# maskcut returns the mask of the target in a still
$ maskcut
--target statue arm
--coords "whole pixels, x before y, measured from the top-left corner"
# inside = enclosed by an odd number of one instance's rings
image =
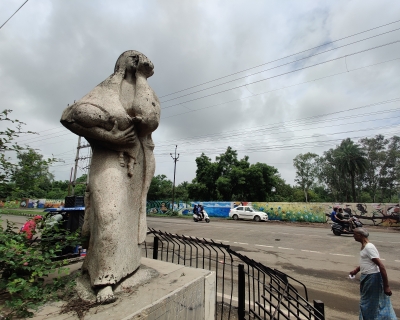
[[[130,144],[134,143],[136,137],[133,125],[124,130],[120,130],[118,126],[118,122],[98,107],[90,104],[83,104],[81,105],[73,105],[65,110],[61,119],[61,123],[68,129],[76,134],[86,138],[93,139],[111,144],[122,145]]]

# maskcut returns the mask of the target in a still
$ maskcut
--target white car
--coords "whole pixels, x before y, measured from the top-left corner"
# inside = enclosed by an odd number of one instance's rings
[[[238,206],[238,207],[231,209],[228,216],[235,220],[242,219],[249,220],[253,220],[257,222],[264,221],[268,221],[268,215],[262,211],[258,211],[253,208],[250,206]]]

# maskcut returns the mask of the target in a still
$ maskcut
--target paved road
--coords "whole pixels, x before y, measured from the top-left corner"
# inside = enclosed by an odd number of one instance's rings
[[[202,223],[196,223],[189,219],[169,218],[157,218],[149,217],[148,226],[158,230],[210,239],[228,244],[235,250],[269,267],[277,269],[302,282],[307,286],[310,302],[314,299],[322,300],[325,304],[326,319],[358,319],[359,283],[358,278],[353,281],[347,278],[349,273],[358,263],[360,245],[350,236],[334,236],[330,230],[329,225],[313,225],[309,226],[274,222],[261,223],[213,219],[210,224]],[[381,229],[370,228],[370,241],[376,245],[387,269],[391,287],[393,292],[392,301],[397,315],[400,316],[400,232],[387,232]],[[20,226],[26,219],[25,217],[11,216],[3,216],[3,219],[9,218]]]
[[[202,223],[196,223],[190,220],[167,218],[152,218],[148,219],[148,226],[158,230],[210,239],[228,244],[235,250],[270,267],[275,268],[304,283],[309,290],[310,300],[317,299],[325,302],[327,319],[358,319],[359,283],[358,278],[354,281],[347,278],[349,273],[358,263],[360,244],[354,241],[353,236],[334,236],[330,230],[329,225],[309,226],[303,226],[273,222],[261,223],[238,221],[212,220],[210,224]],[[393,292],[392,301],[397,315],[400,315],[400,241],[399,232],[385,232],[381,229],[370,228],[370,241],[376,245],[387,269],[391,286]]]

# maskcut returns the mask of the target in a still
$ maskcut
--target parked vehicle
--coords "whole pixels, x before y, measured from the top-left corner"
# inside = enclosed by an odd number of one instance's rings
[[[196,222],[204,221],[208,223],[210,222],[209,216],[208,215],[206,211],[206,210],[202,209],[204,210],[202,210],[203,216],[199,213],[196,214],[195,212],[193,215],[193,220]]]
[[[354,232],[347,227],[347,229],[350,231],[344,231],[345,228],[340,224],[336,222],[334,222],[331,227],[331,229],[334,235],[339,236],[342,234],[354,234]],[[351,223],[353,226],[353,228],[362,227],[363,227],[363,225],[361,221],[359,221],[359,219],[351,215],[348,215],[348,214],[344,216],[348,221],[349,225]]]
[[[253,220],[257,222],[264,221],[268,221],[268,215],[264,212],[255,210],[255,209],[250,206],[238,206],[238,207],[231,209],[228,216],[235,220],[241,219],[246,220]]]

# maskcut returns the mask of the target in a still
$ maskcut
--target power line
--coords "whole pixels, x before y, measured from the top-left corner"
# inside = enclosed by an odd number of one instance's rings
[[[328,117],[336,114],[359,110],[365,108],[377,106],[385,104],[390,103],[396,102],[400,100],[400,96],[392,99],[377,102],[365,105],[344,110],[327,113],[322,114],[308,117],[286,121],[279,122],[267,125],[270,127],[281,127],[285,125],[289,125],[291,126],[296,125],[297,122],[302,122],[315,119],[319,119],[324,117]],[[200,139],[208,137],[217,137],[222,135],[226,135],[231,136],[238,132],[243,133],[243,130],[234,130],[223,133],[219,133],[191,137],[190,140]],[[265,128],[265,125],[261,126],[255,127],[252,129],[260,129]],[[179,144],[183,144],[187,139],[178,140]],[[360,114],[356,115],[360,117]]]
[[[323,136],[332,136],[351,133],[376,130],[386,129],[390,131],[392,130],[396,130],[399,128],[387,128],[387,124],[383,126],[376,127],[370,128],[370,127],[362,129],[342,131],[338,132],[334,132],[327,134],[319,134],[308,136],[303,136],[280,138],[278,145],[269,145],[266,147],[259,143],[255,144],[245,144],[241,143],[239,144],[235,144],[235,148],[240,147],[244,147],[248,151],[255,149],[259,150],[270,149],[276,149],[276,147],[282,147],[283,149],[290,148],[291,144],[287,147],[281,145],[282,142],[289,141],[297,141],[305,139],[316,138]],[[302,145],[307,146],[314,143],[322,143],[325,141],[330,143],[332,141],[340,141],[344,138],[338,138],[331,140],[317,141],[299,142],[295,145]],[[220,153],[220,150],[226,149],[226,147],[217,147],[215,148],[202,149],[203,153],[205,151],[208,153]],[[197,149],[185,149],[183,156],[199,152]],[[74,159],[70,158],[65,164],[58,165],[54,165],[51,167],[69,166],[73,163]],[[155,156],[163,156],[167,155],[168,151],[155,152]],[[276,139],[269,139],[262,142],[267,145],[271,140],[276,143]],[[366,136],[359,136],[355,137],[352,137],[352,139],[359,138],[363,138]],[[380,119],[370,120],[371,121],[384,120],[389,118]],[[303,131],[301,130],[296,130],[296,132]],[[371,135],[375,137],[375,134]],[[203,141],[199,143],[205,143]],[[305,130],[310,130],[306,128]],[[399,118],[400,116],[396,117]]]
[[[30,0],[26,0],[14,13],[10,16],[10,18],[5,21],[0,27],[0,30],[15,14]]]
[[[335,40],[326,43],[312,48],[308,49],[280,58],[261,64],[253,67],[236,72],[225,76],[196,85],[168,94],[159,97],[162,98],[168,96],[188,90],[207,84],[213,82],[238,74],[250,70],[275,62],[303,53],[334,43],[342,40],[374,30],[380,28],[396,23],[400,22],[400,20],[397,20],[392,22],[372,28],[358,33]]]
[[[399,60],[400,58],[397,58],[373,64],[342,72],[327,76],[311,80],[294,84],[292,85],[279,88],[267,91],[260,93],[254,94],[250,96],[232,100],[225,102],[208,106],[194,110],[192,110],[166,117],[162,117],[162,120],[193,112],[195,112],[209,108],[220,106],[226,104],[243,100],[251,98],[268,93],[275,91],[284,89],[299,85],[308,83],[320,80],[339,75],[369,67],[397,60]],[[15,139],[20,143],[34,143],[46,140],[42,138],[49,136],[52,136],[52,138],[56,138],[62,136],[66,133],[70,133],[63,127],[55,127],[50,129],[49,129],[38,132],[40,135],[40,137],[32,137],[21,140]],[[60,131],[43,135],[40,133],[58,129]],[[54,134],[64,132],[64,134],[60,135],[54,136]],[[72,140],[71,138],[66,140]]]
[[[363,33],[395,23],[399,22],[400,20],[370,29],[350,36],[333,41],[326,44],[325,44],[293,54],[289,56],[282,58],[260,65],[261,66],[276,61],[281,60],[288,57],[304,52],[335,42]],[[220,105],[249,98],[255,96],[256,96],[270,92],[283,89],[294,86],[326,78],[346,73],[348,72],[342,72],[336,74],[308,81],[277,89],[272,90],[258,94],[252,95],[252,96],[239,99],[237,99],[219,104],[218,105]],[[353,44],[357,42],[364,41],[364,40],[379,36],[387,33],[399,30],[400,28],[392,30],[367,38],[348,44],[347,45]],[[394,59],[383,62],[378,63],[351,70],[352,71],[357,70],[371,66],[391,61],[400,59],[400,58],[395,58],[397,59]],[[58,132],[62,132],[65,131],[65,128],[61,127],[57,127],[53,128],[41,131],[41,132],[52,131],[50,130],[62,129]],[[217,105],[213,105],[207,107],[178,114],[179,115],[185,114],[191,112],[195,112],[199,110],[201,110],[212,107],[217,106]],[[36,142],[41,141],[44,139],[38,140],[34,138],[31,138],[27,140],[25,139],[19,142],[19,143],[31,141],[35,141]],[[314,55],[308,57],[293,61],[292,63],[308,58],[314,56]],[[272,69],[268,69],[255,73],[255,74],[267,71]],[[41,137],[45,137],[50,135],[54,135],[54,133],[50,133]],[[176,116],[178,115],[174,115],[173,116],[165,117],[161,119],[165,119]],[[337,47],[329,50],[328,51],[337,49],[341,47]],[[315,55],[327,52],[327,51],[326,51],[319,53],[315,54]],[[239,78],[231,81],[235,81],[238,80],[243,78]],[[339,59],[347,56],[343,56],[339,58],[336,58]],[[173,106],[168,106],[170,107],[165,107],[164,109],[168,108]],[[247,75],[246,77],[254,75],[254,74],[251,75]],[[356,54],[358,53],[354,53],[352,54],[348,54],[351,55]],[[216,80],[212,80],[207,83],[214,81]],[[264,79],[260,81],[263,81],[268,79]],[[184,89],[180,91],[183,91],[188,89]],[[204,89],[200,91],[207,90],[208,89]],[[61,136],[59,135],[60,136],[55,136],[54,138]],[[246,71],[250,69],[247,69],[243,71]],[[249,68],[252,69],[257,67],[252,67],[254,68]],[[220,84],[216,86],[223,85],[221,84]],[[236,89],[234,88],[233,88],[229,90]],[[197,92],[192,92],[194,93],[189,93],[192,94]],[[277,67],[273,67],[275,68],[279,67],[278,65]],[[225,84],[229,82],[225,82],[224,84]],[[325,62],[329,62],[331,61],[327,61]],[[176,99],[180,97],[175,98]],[[248,83],[251,84],[253,83]]]
[[[302,139],[315,138],[323,136],[328,136],[356,132],[360,132],[364,131],[382,129],[386,128],[387,125],[375,128],[371,128],[352,130],[337,132],[326,134],[314,134],[310,136],[301,136],[294,138],[295,140]],[[259,132],[258,134],[249,132],[249,133],[241,138],[247,138],[251,137],[253,140],[258,136],[267,134],[267,132]],[[372,121],[392,119],[396,118],[400,118],[400,116],[388,118],[380,119],[374,119],[366,121],[362,121],[350,123],[346,123],[345,125],[360,123],[366,123]],[[211,141],[203,140],[204,141],[198,142],[187,143],[184,145],[196,145],[196,146],[200,143],[206,143]],[[280,137],[280,142],[288,141],[289,140],[293,140],[293,137]],[[304,129],[297,129],[296,132],[310,130],[310,128],[306,128]],[[228,138],[227,136],[228,140],[233,139],[237,142],[237,138],[234,136]],[[324,128],[325,126],[320,127],[313,127],[314,131],[316,129]],[[225,138],[219,138],[218,143],[224,143],[221,141]],[[161,147],[161,150],[158,149],[159,153],[163,151]],[[264,140],[263,143],[269,142]],[[215,144],[215,140],[211,142]],[[265,130],[268,131],[274,131],[272,130]],[[244,145],[242,143],[238,145]],[[273,140],[276,141],[276,139]],[[228,143],[224,142],[226,144]],[[246,144],[248,146],[250,145]],[[259,143],[261,142],[256,142]]]
[[[389,33],[400,30],[400,28],[398,28],[383,33],[366,38],[352,42],[352,43],[347,44],[334,48],[324,51],[313,54],[296,60],[279,65],[271,68],[256,72],[255,73],[238,78],[221,83],[213,86],[202,89],[183,95],[167,100],[160,102],[163,103],[168,102],[174,100],[187,96],[204,91],[233,82],[239,80],[252,76],[268,71],[275,69],[311,58],[328,52],[342,48],[347,46],[367,40],[383,35]],[[344,56],[345,57],[348,55]]]
[[[198,112],[198,111],[214,107],[216,107],[230,103],[240,101],[251,98],[269,93],[276,91],[285,89],[304,84],[336,76],[344,74],[362,69],[373,66],[397,60],[399,60],[400,58],[397,58],[389,60],[369,65],[342,72],[337,73],[335,74],[322,77],[311,80],[298,83],[291,85],[278,88],[266,91],[241,98],[236,99],[221,103],[207,106],[188,111],[173,115],[165,117],[162,117],[161,120],[162,120],[194,112]]]
[[[296,149],[311,148],[329,146],[336,142],[341,142],[344,138],[339,138],[335,139],[332,139],[320,141],[300,142],[287,145],[275,144],[276,145],[262,146],[259,145],[255,146],[245,146],[243,149],[235,148],[235,151],[242,152],[252,153],[253,152],[280,151]],[[212,155],[224,153],[226,150],[226,146],[222,147],[222,145],[220,148],[204,149],[200,151],[210,155]],[[351,137],[351,139],[359,139],[369,137],[373,137],[377,135],[375,134],[365,136],[359,136]],[[189,152],[185,152],[184,156],[190,154],[199,154],[200,150],[190,150]],[[164,154],[156,154],[156,156],[168,156],[165,152]],[[394,133],[399,134],[399,130]],[[395,129],[398,130],[398,128]]]
[[[62,133],[64,134],[53,136],[55,135],[51,134],[52,137],[51,138],[47,138],[48,135],[45,135],[35,138],[26,139],[21,141],[17,141],[20,143],[30,143],[30,144],[35,142],[39,142],[41,141],[50,139],[59,137],[64,136],[66,132]]]
[[[316,120],[319,124],[325,121],[336,121],[344,119],[350,119],[355,117],[368,116],[384,113],[399,111],[396,109],[382,110],[377,111],[358,113],[354,115],[343,116],[334,118],[328,118],[334,115],[341,114],[381,105],[400,101],[400,97],[377,102],[370,104],[329,113],[326,113],[308,117],[270,124],[269,123],[267,128],[266,125],[255,127],[250,130],[236,130],[220,133],[209,134],[200,136],[188,137],[187,138],[178,140],[179,144],[183,145],[184,144],[204,143],[210,140],[231,138],[232,139],[239,135],[244,138],[250,135],[254,137],[258,134],[265,134],[269,131],[273,131],[281,127],[290,126],[291,128],[308,125],[307,126],[313,125]],[[164,141],[157,145],[157,150],[163,149],[172,145],[172,142]],[[66,151],[53,156],[58,156],[67,153]],[[55,142],[50,144],[55,144],[60,143],[60,141]],[[174,145],[178,142],[175,139],[173,143]],[[39,142],[46,139],[41,139],[35,142]],[[355,123],[345,123],[345,125],[353,124]],[[303,130],[310,130],[308,128]],[[296,131],[302,131],[302,129],[298,130]],[[393,120],[395,117],[391,117]],[[76,139],[75,135],[73,139]],[[67,139],[63,139],[64,142]],[[49,143],[45,144],[49,145]]]
[[[166,109],[185,104],[186,103],[202,99],[222,93],[226,92],[246,86],[250,84],[254,84],[257,83],[278,77],[284,75],[293,73],[314,67],[320,65],[330,62],[338,60],[343,58],[346,57],[358,54],[390,45],[400,42],[400,40],[396,40],[396,41],[391,42],[366,49],[342,56],[335,58],[331,59],[318,63],[308,66],[300,68],[263,79],[255,81],[249,83],[224,90],[214,93],[203,96],[189,100],[169,106],[163,108],[161,109]]]
[[[343,74],[347,74],[347,71],[342,72],[327,76],[307,81],[298,83],[292,85],[279,88],[251,95],[246,97],[240,98],[217,104],[211,105],[194,110],[189,111],[181,113],[166,117],[162,117],[162,120],[181,115],[202,110],[219,106],[226,104],[235,102],[255,97],[261,95],[295,86],[312,82]],[[50,138],[56,138],[64,135],[70,133],[63,127],[56,127],[38,132],[37,132],[41,137],[32,137],[26,138],[22,140],[16,139],[19,143],[30,143],[30,144],[38,142],[45,140],[44,137],[53,136]],[[400,58],[397,58],[389,60],[353,69],[348,72],[350,72],[377,65],[398,60],[400,59]],[[59,131],[43,135],[40,133],[58,129]],[[54,134],[60,133],[64,131],[64,134],[54,136]],[[359,108],[369,107],[368,106],[364,106]],[[74,138],[66,139],[67,140],[71,140]],[[49,144],[54,144],[59,142],[51,143]],[[343,111],[338,112],[344,112],[348,110]]]
[[[34,133],[41,134],[41,133],[50,131],[55,130],[60,130],[56,132],[54,132],[57,133],[67,130],[63,127],[59,126],[60,127],[55,127],[50,129],[42,130],[38,132],[34,132]],[[23,141],[25,141],[25,139],[29,139],[31,136],[31,134],[29,133],[25,133],[20,135],[20,137],[24,139]],[[41,136],[44,136],[53,135],[54,133],[47,133],[49,134],[43,135]]]
[[[290,149],[294,144],[286,145],[282,145],[280,140],[278,144],[275,140],[273,144],[266,144],[269,142],[267,141],[262,144],[258,143],[257,145],[252,144],[250,145],[242,145],[244,144],[236,145],[230,145],[239,151],[245,150],[248,151],[252,150],[261,151],[281,150]],[[296,146],[312,147],[314,144],[317,145],[323,143],[331,145],[333,141],[342,141],[344,138],[336,138],[327,140],[299,142],[295,143]],[[223,153],[226,149],[226,145],[218,147],[205,149],[202,147],[201,152],[216,154]],[[185,155],[184,153],[183,156],[190,154],[198,154],[200,151],[197,149],[190,149],[185,151]],[[358,139],[368,137],[368,136],[355,136],[349,138],[353,139]],[[386,131],[391,131],[400,129],[398,125],[396,128],[387,128]],[[167,156],[166,152],[162,153],[156,153],[157,156]],[[298,137],[300,138],[287,139],[294,142],[297,140],[299,140],[303,137]],[[371,137],[375,136],[377,134],[368,135]],[[367,129],[362,131],[369,131]],[[356,129],[355,132],[359,132]],[[243,146],[244,148],[239,149]],[[341,134],[340,132],[336,134]]]

